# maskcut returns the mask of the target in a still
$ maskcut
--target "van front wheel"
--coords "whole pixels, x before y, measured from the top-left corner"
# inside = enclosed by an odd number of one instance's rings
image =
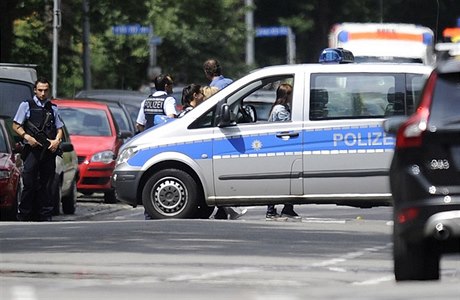
[[[156,173],[147,180],[142,192],[142,200],[144,207],[149,215],[154,219],[177,218],[191,218],[195,216],[198,205],[198,191],[197,184],[193,178],[187,173],[181,170],[175,169],[165,169]]]

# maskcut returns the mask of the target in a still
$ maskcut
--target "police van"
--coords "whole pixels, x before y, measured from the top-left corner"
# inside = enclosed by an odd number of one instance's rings
[[[432,68],[420,64],[341,64],[347,57],[341,49],[327,49],[322,55],[324,63],[272,66],[257,70],[236,81],[201,104],[183,117],[151,128],[131,139],[122,147],[112,179],[119,199],[134,206],[142,203],[153,218],[180,218],[209,217],[214,206],[247,206],[288,203],[299,204],[332,204],[365,207],[392,205],[388,176],[395,138],[384,133],[381,122],[388,116],[412,114],[424,83]],[[276,88],[283,82],[293,85],[291,121],[275,122],[258,119],[258,111],[250,100],[263,98],[270,106],[276,99]]]

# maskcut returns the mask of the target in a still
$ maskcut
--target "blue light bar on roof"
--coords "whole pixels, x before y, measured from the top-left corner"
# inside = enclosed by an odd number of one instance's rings
[[[346,50],[342,48],[328,48],[324,49],[319,58],[319,62],[322,63],[337,63],[341,64],[346,63],[353,63],[354,61],[354,57],[351,51]]]

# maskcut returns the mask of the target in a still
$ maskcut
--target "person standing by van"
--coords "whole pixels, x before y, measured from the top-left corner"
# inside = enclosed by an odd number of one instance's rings
[[[182,117],[187,113],[193,109],[204,101],[204,95],[201,90],[201,86],[196,84],[191,84],[183,88],[182,95],[182,100],[183,110],[179,113],[178,118]]]
[[[292,98],[293,88],[290,84],[284,83],[279,85],[276,92],[276,99],[271,108],[268,120],[270,122],[282,122],[291,120],[291,112]],[[292,219],[300,222],[301,218],[294,210],[292,204],[285,204],[280,216],[277,212],[275,205],[270,204],[272,205],[268,205],[266,215],[266,220],[283,220]]]
[[[218,60],[216,59],[209,59],[204,62],[203,67],[206,78],[211,81],[209,85],[209,86],[214,87],[214,86],[218,88],[220,90],[224,88],[233,82],[233,80],[229,78],[224,77],[222,74],[222,68]]]
[[[178,114],[176,108],[176,100],[171,95],[173,91],[173,82],[172,77],[168,74],[159,74],[154,80],[156,91],[141,103],[141,107],[136,122],[136,127],[139,132],[143,131],[155,125],[155,117],[160,116],[171,118],[176,118]]]
[[[44,78],[40,78],[35,82],[34,89],[35,96],[31,99],[25,101],[20,104],[13,121],[12,128],[18,135],[24,139],[25,146],[21,155],[24,161],[23,176],[23,192],[18,207],[18,213],[17,217],[19,221],[51,221],[51,216],[53,211],[52,194],[52,183],[54,179],[56,166],[56,156],[59,152],[59,146],[62,140],[63,134],[62,129],[63,125],[58,112],[57,106],[51,103],[50,97],[50,92],[51,86],[48,80]]]

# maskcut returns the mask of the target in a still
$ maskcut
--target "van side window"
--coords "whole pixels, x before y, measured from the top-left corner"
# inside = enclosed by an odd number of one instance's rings
[[[311,78],[310,97],[310,109],[309,114],[310,120],[338,119],[345,118],[367,118],[384,117],[388,109],[394,104],[389,102],[388,97],[389,91],[394,90],[397,80],[396,75],[382,74],[363,74],[359,73],[337,74],[328,73],[326,74],[312,74]],[[404,98],[400,99],[404,106]]]
[[[279,85],[283,83],[290,83],[295,90],[293,75],[281,75],[279,76],[269,77],[252,83],[247,86],[248,90],[236,99],[229,99],[229,104],[232,100],[231,106],[236,113],[236,119],[237,123],[251,123],[268,121],[268,119],[272,106],[276,99],[276,91]],[[250,118],[247,118],[249,114]],[[238,110],[235,108],[239,107]]]
[[[407,114],[409,115],[415,112],[415,108],[418,106],[421,93],[427,78],[427,75],[413,74],[406,74],[406,98]]]

